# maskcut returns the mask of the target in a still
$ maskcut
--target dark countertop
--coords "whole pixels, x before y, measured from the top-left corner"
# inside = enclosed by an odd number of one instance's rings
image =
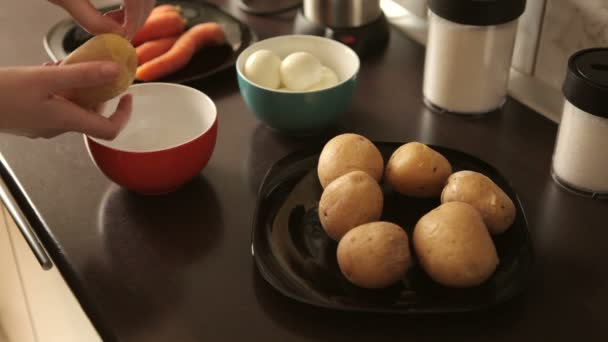
[[[455,148],[480,157],[498,168],[512,182],[526,209],[537,262],[527,291],[520,297],[488,312],[453,316],[412,317],[342,313],[317,309],[293,302],[270,288],[255,270],[250,251],[250,234],[258,184],[269,166],[288,153],[317,140],[281,137],[260,125],[248,111],[239,94],[233,70],[196,85],[215,99],[219,113],[219,135],[217,147],[208,166],[192,184],[169,196],[146,198],[131,194],[108,182],[91,163],[80,135],[69,134],[50,140],[33,140],[5,135],[0,136],[0,150],[49,228],[37,232],[55,262],[101,335],[108,340],[140,341],[325,340],[402,339],[440,341],[445,339],[474,341],[545,340],[599,340],[608,333],[608,317],[604,311],[608,304],[608,232],[605,221],[608,203],[579,197],[564,191],[551,180],[550,165],[557,126],[514,100],[508,100],[502,113],[478,119],[432,114],[420,101],[424,48],[394,30],[387,51],[380,57],[363,63],[355,98],[338,130],[362,133],[373,140],[396,141],[420,141]],[[42,0],[0,2],[0,39],[4,47],[0,56],[0,66],[41,63],[47,60],[40,39],[63,14]],[[290,31],[290,18],[250,18],[238,12],[233,1],[215,1],[251,24],[262,38]]]

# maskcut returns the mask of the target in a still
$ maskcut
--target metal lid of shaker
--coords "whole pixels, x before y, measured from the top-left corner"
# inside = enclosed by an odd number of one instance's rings
[[[428,6],[431,11],[441,17],[454,22],[467,25],[484,26],[491,26],[509,22],[518,18],[525,11],[526,0],[429,0]]]
[[[608,118],[608,48],[593,48],[579,51],[574,54],[569,58],[566,77],[562,89],[565,98],[571,103],[580,109],[593,115]]]

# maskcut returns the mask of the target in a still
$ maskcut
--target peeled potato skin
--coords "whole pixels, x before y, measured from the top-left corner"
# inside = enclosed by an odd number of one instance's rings
[[[379,220],[381,216],[383,207],[383,194],[381,189],[377,182],[373,178],[363,171],[353,171],[337,178],[326,187],[321,197],[319,204],[319,217],[322,225],[327,234],[333,239],[338,241],[351,229],[362,224]]]
[[[137,65],[137,57],[135,48],[126,39],[116,34],[107,33],[94,36],[71,53],[59,64],[66,65],[85,62],[98,61],[115,61],[120,67],[120,72],[118,78],[110,83],[99,86],[75,89],[69,90],[64,96],[71,101],[85,108],[92,108],[123,93],[133,82]]]
[[[446,203],[455,201],[464,202],[470,204],[480,212],[487,227],[491,234],[500,234],[507,230],[514,222],[516,214],[516,209],[513,202],[500,187],[499,187],[488,177],[480,173],[472,171],[460,171],[451,175],[448,179],[447,184],[443,190],[441,196],[441,202]]]
[[[390,286],[401,279],[412,264],[407,235],[403,229],[395,224],[381,221],[368,223],[357,227],[351,230],[340,240],[337,250],[337,260],[341,271],[348,280],[359,287],[368,288],[382,288]]]
[[[424,144],[417,142],[412,142],[403,145],[396,150],[391,156],[387,164],[385,175],[385,181],[392,186],[395,190],[403,195],[424,198],[439,196],[445,184],[447,179],[452,172],[452,168],[448,160],[442,155]]]
[[[458,202],[450,202],[441,205],[428,213],[419,220],[415,227],[413,235],[413,243],[416,254],[422,267],[431,278],[442,285],[459,288],[475,286],[484,282],[494,273],[499,261],[494,244],[479,212],[469,204]]]
[[[351,171],[359,170],[367,173],[378,182],[381,180],[384,167],[384,161],[380,152],[374,144],[369,140],[361,135],[351,133],[347,133],[336,136],[326,143],[320,155],[317,169],[320,182],[324,188],[335,179]]]

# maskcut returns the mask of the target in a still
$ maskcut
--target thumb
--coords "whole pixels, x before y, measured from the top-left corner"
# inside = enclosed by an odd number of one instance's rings
[[[62,131],[71,131],[78,132],[98,138],[106,140],[112,140],[117,136],[128,121],[132,110],[132,96],[128,94],[121,98],[114,112],[108,117],[87,111],[66,100],[57,98],[50,101],[48,117],[62,125],[58,128]]]
[[[121,25],[110,17],[101,15],[103,14],[92,5],[90,1],[86,0],[55,0],[53,2],[64,8],[85,30],[92,34],[111,33],[124,34],[124,30]]]

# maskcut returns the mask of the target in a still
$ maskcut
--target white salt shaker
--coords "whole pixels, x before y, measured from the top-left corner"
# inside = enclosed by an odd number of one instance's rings
[[[429,0],[429,27],[426,50],[423,87],[424,101],[432,110],[464,114],[481,114],[491,112],[502,107],[506,99],[509,74],[517,29],[517,22],[525,8],[525,0]]]
[[[552,172],[553,178],[560,184],[568,189],[581,194],[596,197],[606,197],[608,193],[608,48],[594,48],[580,51],[572,55],[568,62],[566,78],[562,88],[565,99],[564,107],[556,141],[556,145],[553,157]]]

